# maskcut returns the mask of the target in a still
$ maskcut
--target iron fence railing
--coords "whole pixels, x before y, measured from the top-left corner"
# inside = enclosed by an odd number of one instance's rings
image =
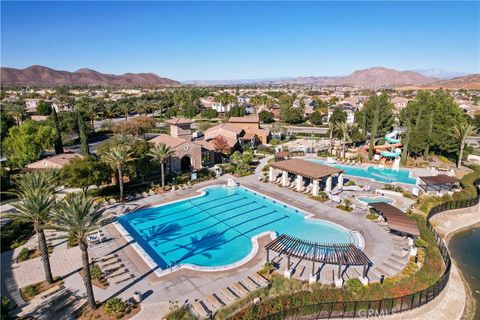
[[[259,319],[271,320],[290,319],[319,319],[340,318],[349,317],[354,318],[375,317],[400,313],[406,311],[417,308],[428,303],[440,294],[448,283],[451,269],[451,259],[445,242],[430,223],[430,219],[437,214],[449,210],[471,207],[477,205],[480,200],[480,194],[478,187],[480,184],[480,178],[473,183],[477,188],[477,194],[476,198],[464,200],[449,201],[436,206],[432,208],[427,216],[426,223],[427,228],[432,232],[434,236],[445,265],[445,270],[437,282],[428,288],[418,292],[404,296],[379,300],[328,302],[324,302],[293,307],[274,313],[267,315],[259,315]],[[252,308],[259,308],[259,306],[255,306]]]

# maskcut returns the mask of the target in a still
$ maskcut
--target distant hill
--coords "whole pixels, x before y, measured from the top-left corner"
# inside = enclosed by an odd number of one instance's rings
[[[1,67],[1,84],[4,86],[61,86],[65,85],[76,86],[87,86],[124,87],[154,87],[177,86],[182,85],[177,81],[160,77],[153,73],[128,73],[121,75],[105,74],[89,69],[85,68],[72,72],[55,70],[47,67],[35,65],[24,69],[20,69]]]
[[[382,67],[375,67],[356,71],[349,75],[344,77],[340,77],[329,82],[330,85],[350,85],[368,88],[393,87],[411,85],[421,85],[438,80],[437,78],[428,77],[416,72],[410,71],[399,71]]]
[[[393,87],[404,86],[417,86],[422,85],[439,80],[438,78],[428,77],[417,72],[409,71],[400,71],[379,67],[374,67],[368,69],[356,71],[347,76],[333,77],[318,76],[300,77],[269,78],[263,79],[235,80],[206,80],[188,81],[184,83],[201,86],[202,85],[243,85],[247,84],[264,85],[286,85],[290,84],[299,85],[325,85],[340,86],[344,85],[368,88]]]
[[[445,80],[441,80],[426,84],[426,85],[422,86],[423,88],[440,89],[438,88],[451,89],[465,89],[480,90],[480,74],[475,74],[471,75],[468,75]]]
[[[416,72],[428,77],[432,77],[440,79],[448,79],[469,75],[469,73],[452,71],[448,70],[440,69],[420,69],[416,70],[410,70]]]

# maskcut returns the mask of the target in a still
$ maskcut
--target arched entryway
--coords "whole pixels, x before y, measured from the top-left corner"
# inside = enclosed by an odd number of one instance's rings
[[[192,167],[192,162],[190,157],[186,155],[181,158],[181,171],[183,172],[187,172],[191,171]]]

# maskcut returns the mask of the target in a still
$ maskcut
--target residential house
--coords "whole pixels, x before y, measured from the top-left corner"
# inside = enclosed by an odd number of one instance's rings
[[[35,162],[26,165],[26,168],[33,169],[45,169],[54,168],[58,169],[62,168],[73,160],[73,159],[78,158],[83,159],[84,157],[83,155],[74,153],[64,153],[45,158]]]
[[[358,108],[345,101],[343,101],[334,106],[328,108],[327,121],[329,121],[331,116],[333,113],[335,109],[339,109],[345,112],[346,112],[347,116],[346,123],[349,124],[354,124],[355,122],[355,114],[358,110]]]

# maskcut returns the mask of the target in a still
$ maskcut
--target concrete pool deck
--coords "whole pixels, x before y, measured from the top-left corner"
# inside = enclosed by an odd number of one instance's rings
[[[142,310],[134,319],[158,319],[169,311],[169,300],[177,301],[181,304],[186,301],[201,299],[252,274],[261,268],[265,261],[264,245],[271,240],[270,236],[259,237],[259,245],[261,249],[249,262],[230,270],[210,272],[182,269],[158,278],[133,248],[131,243],[126,242],[113,225],[109,224],[102,228],[109,241],[102,244],[91,247],[89,251],[92,257],[102,257],[111,253],[116,253],[134,278],[117,284],[113,283],[106,289],[94,288],[95,296],[98,301],[103,301],[113,296],[118,296],[125,299],[131,298],[135,290],[143,293]],[[365,252],[375,265],[381,265],[387,261],[394,248],[392,238],[383,228],[365,218],[359,213],[347,213],[286,189],[257,181],[262,174],[261,167],[267,162],[267,157],[252,176],[234,179],[242,185],[305,211],[313,214],[318,218],[337,223],[349,229],[361,230],[366,244]],[[41,259],[37,258],[30,260],[26,263],[16,263],[10,253],[9,257],[2,255],[2,283],[8,283],[7,291],[12,295],[18,292],[18,288],[41,280],[43,275]],[[51,261],[55,276],[65,277],[65,283],[68,288],[80,294],[84,294],[83,282],[77,271],[81,266],[80,256],[77,248],[67,249],[65,243],[55,247],[52,257],[60,257]],[[227,175],[218,179],[199,183],[190,188],[153,196],[112,207],[106,211],[111,215],[116,215],[126,211],[132,211],[149,206],[173,201],[199,194],[199,189],[225,182],[232,177]],[[14,252],[14,257],[19,253],[20,248]],[[62,262],[68,261],[68,265]]]

